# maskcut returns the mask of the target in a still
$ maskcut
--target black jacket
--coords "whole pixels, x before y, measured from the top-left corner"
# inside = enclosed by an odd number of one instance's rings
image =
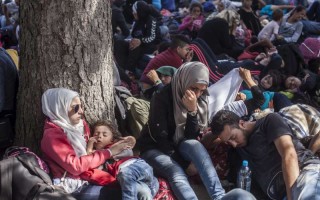
[[[117,33],[117,27],[119,27],[121,31],[121,33],[125,38],[129,36],[130,32],[126,22],[123,14],[122,11],[121,7],[115,6],[117,5],[112,5],[112,26],[113,34]]]
[[[151,16],[148,17],[150,18],[145,21],[141,21],[141,20],[136,22],[132,30],[132,34],[131,34],[133,38],[137,38],[140,39],[142,44],[145,45],[156,45],[161,42],[160,24],[158,20],[155,18]]]
[[[149,119],[147,125],[143,129],[137,143],[138,147],[142,153],[149,150],[153,149],[157,149],[166,154],[170,156],[179,163],[182,168],[188,168],[189,162],[184,160],[177,150],[179,144],[175,144],[173,141],[173,137],[175,133],[176,126],[174,118],[173,101],[172,88],[170,84],[154,94],[151,101]],[[185,133],[185,139],[196,139],[200,133],[200,129],[198,125],[198,121],[196,116],[187,115],[186,125],[184,135]]]

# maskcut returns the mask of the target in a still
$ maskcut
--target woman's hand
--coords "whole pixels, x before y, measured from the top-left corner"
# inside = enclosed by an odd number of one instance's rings
[[[110,152],[111,150],[112,155],[116,155],[120,153],[124,150],[126,149],[130,149],[131,147],[130,143],[128,143],[128,141],[124,139],[121,139],[121,140],[115,143],[110,147],[109,148]]]
[[[132,136],[125,136],[127,137],[122,137],[121,139],[126,141],[128,145],[129,145],[131,149],[135,146],[136,142],[136,139]]]
[[[246,95],[244,93],[238,92],[236,96],[235,101],[243,100],[244,102],[246,99]]]
[[[240,76],[245,82],[248,86],[250,88],[256,85],[257,84],[253,81],[250,70],[240,67],[239,70],[239,74]]]
[[[197,111],[197,98],[195,94],[192,90],[186,90],[186,91],[183,97],[182,98],[183,105],[185,106],[188,112],[192,112]]]
[[[89,138],[87,145],[86,151],[87,149],[87,154],[90,154],[94,152],[94,145],[97,141],[96,137],[93,137]]]
[[[134,38],[130,41],[129,48],[131,50],[132,50],[136,48],[141,45],[141,43],[140,39]]]
[[[239,73],[240,77],[244,80],[248,80],[252,79],[251,75],[250,70],[240,67],[239,69]]]

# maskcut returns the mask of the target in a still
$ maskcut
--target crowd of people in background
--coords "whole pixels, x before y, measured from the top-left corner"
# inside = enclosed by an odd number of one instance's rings
[[[90,125],[82,118],[85,114],[79,93],[70,88],[54,88],[46,90],[42,97],[42,111],[46,118],[41,145],[44,160],[50,168],[53,184],[61,187],[77,199],[118,199],[159,199],[160,193],[164,193],[163,181],[170,185],[166,198],[194,200],[198,198],[190,183],[199,182],[205,187],[211,199],[320,199],[319,187],[320,147],[320,4],[318,0],[243,0],[239,2],[223,0],[111,0],[113,42],[113,61],[116,123],[102,120]],[[18,87],[19,51],[19,0],[4,0],[2,4],[0,23],[1,44],[0,55],[0,128],[12,131],[13,141],[16,112],[16,95]],[[238,171],[242,160],[247,160],[252,171],[252,185],[251,192],[235,188]]]

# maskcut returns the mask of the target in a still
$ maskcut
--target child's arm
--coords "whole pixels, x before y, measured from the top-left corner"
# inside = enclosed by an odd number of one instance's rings
[[[91,154],[95,151],[94,148],[94,144],[97,142],[96,137],[93,137],[89,138],[87,145],[86,152],[87,150],[87,154]]]

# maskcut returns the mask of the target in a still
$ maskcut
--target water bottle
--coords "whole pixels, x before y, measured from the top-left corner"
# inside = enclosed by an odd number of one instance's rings
[[[237,187],[245,190],[249,192],[250,192],[251,184],[251,171],[248,166],[248,162],[247,160],[243,160],[241,169],[240,170],[238,174],[237,185]]]

